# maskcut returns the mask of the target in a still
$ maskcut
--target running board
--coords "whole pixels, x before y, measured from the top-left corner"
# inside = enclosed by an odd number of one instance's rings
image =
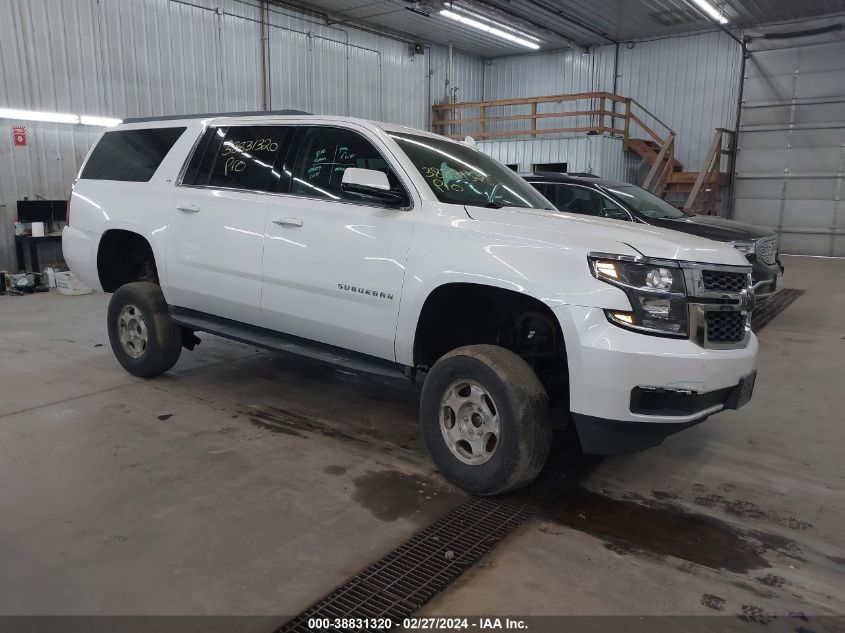
[[[412,370],[400,364],[360,353],[263,328],[246,324],[185,308],[169,306],[168,309],[171,319],[176,323],[191,330],[204,332],[235,341],[274,351],[279,351],[345,368],[349,370],[391,379],[406,378],[412,377]]]

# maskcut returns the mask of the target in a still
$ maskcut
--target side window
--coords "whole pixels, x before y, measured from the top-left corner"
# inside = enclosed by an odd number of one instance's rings
[[[276,160],[284,159],[292,130],[291,126],[233,126],[229,127],[210,128],[198,145],[183,178],[183,184],[261,191],[285,191],[286,187],[281,170],[275,169]]]
[[[81,179],[145,182],[150,180],[158,167],[172,147],[186,129],[185,127],[170,127],[106,132],[90,155],[81,174]]]
[[[530,182],[531,186],[536,189],[539,193],[547,199],[554,204],[554,185],[550,185],[546,183],[536,182]]]
[[[312,197],[340,200],[347,198],[341,187],[343,172],[350,167],[378,170],[386,174],[393,190],[406,195],[404,188],[389,165],[372,143],[356,132],[340,128],[312,126],[302,126],[294,144],[297,149],[292,161],[292,177],[290,187],[290,194]]]
[[[207,185],[209,175],[215,159],[223,142],[227,128],[208,128],[203,137],[197,145],[191,158],[188,166],[183,176],[182,183],[188,185]]]
[[[584,187],[578,187],[560,184],[557,188],[558,189],[556,205],[560,210],[572,213],[595,216],[600,216],[602,210],[605,206],[605,198],[596,192]]]
[[[619,220],[632,222],[633,219],[630,213],[620,205],[604,195],[599,195],[600,200],[599,215],[602,217]]]

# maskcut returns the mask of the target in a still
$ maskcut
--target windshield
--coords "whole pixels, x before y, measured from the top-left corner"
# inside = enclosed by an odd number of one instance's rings
[[[482,153],[466,145],[425,136],[401,134],[390,134],[416,167],[437,198],[442,202],[455,204],[498,208],[506,206],[552,210],[551,205],[524,180],[508,168]]]
[[[686,217],[685,213],[658,197],[642,188],[632,185],[625,186],[603,187],[609,192],[615,195],[634,210],[651,219],[674,219]]]

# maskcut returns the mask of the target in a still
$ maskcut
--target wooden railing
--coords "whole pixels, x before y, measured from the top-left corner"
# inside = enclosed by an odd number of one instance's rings
[[[634,99],[607,92],[586,92],[564,95],[439,104],[432,107],[432,131],[451,138],[471,136],[478,141],[517,137],[536,138],[543,135],[586,134],[605,134],[623,138],[625,150],[637,127],[661,147],[675,131]],[[565,122],[546,125],[540,123],[548,120]],[[575,125],[566,126],[565,121],[576,118]],[[571,109],[565,109],[565,104],[570,105]],[[507,123],[519,123],[508,127]],[[499,112],[490,114],[491,109]]]
[[[735,131],[717,127],[701,169],[683,207],[685,211],[699,213],[711,213],[715,210],[717,199],[717,191],[720,186],[728,184],[733,172],[733,159],[735,151]],[[722,170],[723,156],[727,156],[726,170]]]

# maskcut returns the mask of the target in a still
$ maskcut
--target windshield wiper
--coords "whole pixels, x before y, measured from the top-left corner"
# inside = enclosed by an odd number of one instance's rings
[[[496,202],[490,201],[485,204],[484,207],[487,208],[499,209],[503,208],[504,205],[502,205]]]

